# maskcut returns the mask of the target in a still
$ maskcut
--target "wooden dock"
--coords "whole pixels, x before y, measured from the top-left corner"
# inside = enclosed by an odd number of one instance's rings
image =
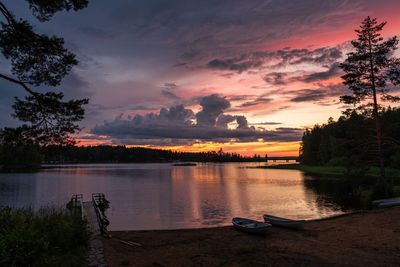
[[[107,236],[107,227],[109,222],[105,214],[105,210],[109,208],[109,203],[106,199],[104,193],[93,193],[92,196],[92,201],[88,201],[84,202],[82,194],[73,195],[70,202],[67,205],[73,213],[79,212],[82,219],[87,221],[88,227],[93,236],[100,235]]]
[[[98,222],[96,213],[92,201],[82,202],[82,209],[83,217],[87,222],[89,230],[92,234],[94,236],[100,235],[101,233]]]
[[[108,207],[109,202],[105,198],[104,194],[100,193],[95,193],[91,195],[93,200],[84,202],[82,194],[74,195],[71,198],[71,200],[67,207],[69,206],[72,212],[79,212],[82,220],[86,220],[88,229],[91,234],[91,238],[89,242],[89,252],[87,258],[88,266],[107,267],[104,256],[103,243],[102,239],[105,237],[108,237],[107,231],[107,227],[109,223],[107,218],[105,214],[105,211]]]

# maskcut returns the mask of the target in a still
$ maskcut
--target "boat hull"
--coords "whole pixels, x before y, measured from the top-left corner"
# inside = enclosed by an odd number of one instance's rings
[[[272,225],[282,227],[293,229],[303,229],[304,227],[305,220],[293,220],[279,217],[266,214],[266,215],[262,216],[264,217],[264,221]]]
[[[387,199],[377,200],[373,201],[372,204],[377,206],[378,208],[382,208],[396,206],[400,206],[400,198],[389,198],[391,199]]]
[[[232,219],[232,223],[235,228],[241,231],[254,234],[264,234],[268,231],[271,226],[271,224],[248,219],[244,218],[236,217]]]

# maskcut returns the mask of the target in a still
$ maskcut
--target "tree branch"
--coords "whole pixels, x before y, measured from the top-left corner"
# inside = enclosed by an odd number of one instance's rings
[[[25,89],[28,93],[35,97],[39,96],[38,95],[38,93],[30,89],[25,83],[11,77],[7,76],[3,74],[0,74],[0,78],[2,78],[6,80],[19,85]]]
[[[0,73],[0,78],[2,78],[6,80],[19,85],[22,87],[30,94],[34,97],[35,97],[38,102],[40,111],[41,115],[42,114],[44,120],[47,117],[43,110],[42,103],[42,102],[39,96],[39,93],[36,92],[30,89],[25,83],[20,81],[13,78]],[[48,128],[47,126],[47,122],[45,120],[46,129]]]
[[[8,23],[8,24],[12,25],[14,20],[14,19],[11,12],[10,12],[2,2],[0,2],[0,11],[6,19]]]

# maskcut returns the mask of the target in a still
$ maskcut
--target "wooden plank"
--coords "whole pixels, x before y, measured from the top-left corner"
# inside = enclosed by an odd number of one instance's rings
[[[88,223],[89,229],[94,236],[99,235],[100,233],[99,225],[97,219],[97,218],[93,205],[91,201],[87,201],[89,202],[83,202],[83,212],[84,216]]]

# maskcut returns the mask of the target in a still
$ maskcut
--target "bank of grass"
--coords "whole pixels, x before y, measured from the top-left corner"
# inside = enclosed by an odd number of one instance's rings
[[[349,174],[346,167],[338,166],[316,166],[312,165],[294,164],[284,164],[282,165],[275,165],[261,166],[258,168],[274,169],[297,170],[299,170],[309,174],[319,175],[326,176],[344,176]],[[379,177],[379,167],[371,167],[366,169],[364,175],[371,177]],[[385,170],[388,177],[400,178],[400,169],[390,168],[386,168]]]
[[[14,209],[7,207],[0,207],[0,266],[51,266],[64,267],[85,266],[89,235],[86,229],[86,225],[79,216],[70,214],[69,211],[51,208],[43,208],[36,212],[29,208],[24,208]]]

